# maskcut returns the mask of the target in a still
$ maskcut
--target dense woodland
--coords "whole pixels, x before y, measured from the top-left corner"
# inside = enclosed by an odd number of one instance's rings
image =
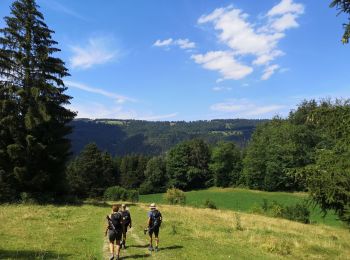
[[[264,122],[247,120],[221,120],[190,122],[150,122],[126,120],[82,120],[71,122],[76,114],[65,108],[71,98],[65,94],[66,89],[62,79],[69,74],[63,61],[52,56],[59,51],[52,37],[53,32],[48,28],[34,0],[18,0],[13,3],[10,17],[5,17],[6,27],[0,30],[0,202],[18,201],[22,197],[30,197],[38,201],[52,202],[66,199],[68,195],[82,199],[90,197],[101,197],[108,187],[119,185],[126,189],[137,190],[141,193],[151,193],[162,192],[171,187],[187,190],[206,188],[211,186],[228,187],[244,186],[253,189],[272,191],[308,191],[313,202],[319,204],[324,211],[333,209],[344,222],[350,223],[350,100],[305,101],[285,119],[279,118]],[[76,153],[82,145],[88,144],[76,156],[72,156],[69,135],[74,124],[75,130],[70,136],[75,144]],[[250,134],[256,126],[255,130],[248,142]]]
[[[86,145],[92,142],[96,143],[99,148],[113,155],[141,154],[148,155],[159,155],[164,153],[177,144],[183,141],[199,138],[204,140],[210,144],[214,144],[220,141],[233,141],[240,147],[245,147],[253,132],[257,125],[268,120],[257,120],[237,119],[198,121],[187,122],[183,121],[169,122],[155,122],[136,120],[124,120],[102,119],[91,120],[87,119],[76,119],[71,124],[73,131],[70,137],[74,154],[78,154]]]

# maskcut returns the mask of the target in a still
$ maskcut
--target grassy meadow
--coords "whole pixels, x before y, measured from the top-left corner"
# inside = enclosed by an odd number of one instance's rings
[[[350,254],[350,232],[345,229],[322,225],[307,225],[285,220],[227,210],[216,210],[165,205],[159,205],[164,219],[160,235],[160,252],[150,254],[147,250],[147,237],[143,233],[143,229],[146,223],[147,204],[131,204],[130,209],[134,222],[133,227],[128,233],[128,248],[122,251],[122,259],[142,259],[151,257],[155,259],[279,259],[283,258],[296,259],[347,259]],[[105,226],[105,215],[110,212],[110,206],[106,204],[85,204],[78,206],[0,205],[0,259],[107,259],[108,253],[108,246],[103,233]]]
[[[214,202],[218,209],[225,209],[249,213],[254,212],[254,209],[259,208],[264,199],[268,200],[271,204],[272,200],[285,205],[290,205],[307,200],[307,194],[303,193],[272,192],[254,191],[252,190],[227,188],[225,189],[219,188],[209,188],[211,189],[186,192],[186,204],[195,207],[203,207],[206,200],[208,199]],[[311,205],[309,206],[311,213],[311,223],[316,224],[323,224],[333,226],[342,226],[342,223],[337,219],[336,215],[331,212],[324,217],[319,208]],[[148,195],[140,195],[140,201],[146,203],[156,202],[157,203],[166,203],[162,194],[152,194]]]

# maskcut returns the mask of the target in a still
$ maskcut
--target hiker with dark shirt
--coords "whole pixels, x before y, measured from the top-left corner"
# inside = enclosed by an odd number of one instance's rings
[[[107,221],[108,223],[106,228],[105,235],[107,235],[108,234],[110,251],[111,257],[110,255],[110,260],[115,260],[113,259],[119,260],[120,248],[120,242],[122,235],[122,219],[121,214],[119,211],[119,205],[113,205],[112,207],[112,211],[111,215],[107,216]],[[114,259],[114,252],[115,254],[114,247],[114,242],[116,246],[116,256]]]
[[[131,228],[132,226],[132,221],[130,211],[126,209],[126,205],[124,204],[123,203],[121,209],[122,225],[122,236],[121,247],[125,249],[126,249],[126,235],[128,227]]]
[[[150,237],[149,250],[152,251],[153,251],[153,234],[154,234],[156,245],[154,249],[157,253],[158,249],[159,243],[159,229],[161,225],[162,220],[162,216],[159,210],[157,210],[155,202],[150,205],[150,210],[148,213],[148,224],[147,222],[148,228],[145,230],[147,230]]]

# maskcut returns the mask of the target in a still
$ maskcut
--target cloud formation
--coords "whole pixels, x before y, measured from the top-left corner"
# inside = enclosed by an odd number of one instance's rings
[[[72,68],[83,69],[88,69],[96,65],[104,64],[112,61],[118,56],[118,51],[114,50],[109,46],[112,45],[112,40],[109,38],[90,38],[86,46],[71,46],[71,51],[73,52],[73,56],[70,59],[70,63]]]
[[[132,98],[127,97],[122,95],[117,94],[112,92],[106,91],[102,89],[89,86],[82,83],[71,81],[66,81],[64,82],[66,86],[82,90],[92,93],[98,94],[115,100],[118,104],[121,104],[127,102],[136,102],[136,100]]]
[[[266,115],[270,113],[276,113],[282,109],[286,107],[285,106],[273,104],[271,105],[259,105],[245,99],[240,99],[236,100],[230,100],[225,102],[213,104],[210,108],[213,111],[225,113],[229,113],[233,114],[238,117],[247,117],[262,116]]]
[[[153,45],[153,46],[158,47],[164,47],[177,46],[182,49],[192,49],[196,47],[196,44],[188,39],[181,39],[173,40],[172,38],[168,38],[170,39],[160,40],[158,39]]]
[[[233,53],[229,52],[219,51],[214,51],[212,52],[207,52],[206,54],[202,54],[192,55],[191,58],[197,63],[202,65],[206,69],[210,70],[219,71],[223,78],[219,80],[228,79],[233,79],[237,80],[245,77],[250,74],[254,70],[250,67],[242,64],[235,59]]]
[[[280,40],[286,36],[285,33],[287,29],[295,28],[299,26],[297,19],[304,11],[304,7],[302,4],[294,3],[293,0],[282,0],[281,2],[270,9],[264,17],[265,21],[263,25],[258,26],[254,23],[248,21],[249,15],[241,10],[236,8],[231,5],[227,7],[215,9],[211,14],[203,15],[198,19],[198,24],[202,25],[207,24],[213,25],[214,28],[218,33],[217,37],[220,43],[225,44],[231,51],[225,51],[226,55],[230,55],[229,61],[222,65],[222,60],[218,58],[216,65],[214,60],[209,60],[210,64],[197,57],[202,57],[211,56],[215,53],[221,53],[224,51],[210,51],[204,54],[199,54],[192,57],[196,63],[201,64],[205,69],[216,70],[221,74],[222,79],[241,79],[252,73],[255,66],[265,66],[265,70],[261,79],[268,79],[277,69],[278,65],[270,64],[278,57],[284,55],[284,52],[277,48]],[[242,59],[253,57],[251,64],[242,62]]]

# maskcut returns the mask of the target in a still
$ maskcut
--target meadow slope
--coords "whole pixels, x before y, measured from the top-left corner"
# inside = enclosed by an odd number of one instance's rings
[[[204,203],[208,199],[213,202],[220,209],[227,209],[241,212],[250,213],[260,209],[264,199],[271,203],[274,201],[284,205],[292,205],[306,201],[308,201],[308,197],[306,193],[271,192],[268,192],[235,188],[209,188],[211,189],[186,192],[186,204],[195,207],[204,207]],[[343,227],[343,224],[338,220],[336,215],[332,212],[329,212],[325,217],[318,206],[314,207],[310,202],[309,207],[311,213],[310,216],[311,223],[316,224],[323,224],[336,227]],[[140,201],[144,203],[151,203],[153,202],[165,204],[164,194],[152,194],[148,195],[140,195]]]
[[[165,205],[161,205],[160,209],[164,217],[164,222],[161,229],[161,248],[159,252],[151,254],[153,259],[279,259],[283,258],[296,259],[347,259],[350,254],[350,235],[349,230],[327,226],[307,225],[285,220],[244,213],[239,213],[229,210],[215,210]],[[95,205],[87,204],[76,206],[1,205],[0,218],[0,259],[104,259],[108,255],[106,240],[103,235],[105,224],[105,215],[110,212],[110,205],[100,203]],[[143,233],[148,207],[144,204],[134,204],[130,208],[134,221],[133,228],[129,231],[128,248],[122,251],[123,259],[143,259],[151,256],[147,249],[147,237]]]

